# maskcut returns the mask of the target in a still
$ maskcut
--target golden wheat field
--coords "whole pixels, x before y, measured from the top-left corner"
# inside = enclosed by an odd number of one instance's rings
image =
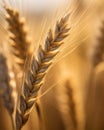
[[[0,130],[104,130],[104,66],[104,0],[33,0],[0,0]]]

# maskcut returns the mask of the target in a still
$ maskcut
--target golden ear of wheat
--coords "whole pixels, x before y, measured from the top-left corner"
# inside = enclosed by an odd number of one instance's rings
[[[65,130],[76,130],[77,128],[77,120],[76,107],[75,105],[76,103],[74,99],[74,93],[73,91],[72,84],[71,84],[69,79],[66,79],[66,80],[63,84],[61,83],[62,86],[61,87],[60,85],[61,89],[57,91],[56,96],[57,94],[60,96],[56,97],[58,101],[57,104],[58,102],[59,109],[61,116],[62,119],[64,124]]]
[[[71,82],[67,81],[65,86],[66,88],[66,93],[68,97],[69,101],[68,105],[69,103],[70,112],[69,116],[71,116],[72,124],[73,124],[73,128],[76,129],[77,128],[77,124],[76,113],[75,102],[73,98],[74,98],[73,91],[70,85],[70,83]]]
[[[26,28],[25,25],[25,20],[24,22],[20,16],[19,12],[15,10],[12,8],[10,8],[5,5],[4,7],[7,13],[6,20],[7,21],[9,26],[8,29],[11,34],[9,38],[11,39],[12,53],[19,59],[15,61],[20,65],[21,70],[22,68],[23,70],[25,59],[26,61],[26,56],[29,55],[30,55],[30,46],[31,42],[29,40],[27,36],[27,32],[25,28]]]
[[[69,16],[69,14],[62,18],[61,19],[61,20],[57,22],[55,29],[55,30],[52,34],[52,30],[50,30],[46,39],[45,42],[44,48],[41,47],[43,46],[39,46],[38,54],[37,59],[34,57],[32,57],[31,64],[31,65],[27,73],[27,74],[23,87],[23,92],[20,97],[20,106],[16,113],[16,129],[19,130],[22,128],[22,127],[27,121],[29,117],[31,111],[36,101],[35,102],[38,92],[40,89],[43,83],[42,83],[45,76],[48,68],[49,68],[52,63],[52,59],[57,55],[58,51],[59,53],[58,48],[59,48],[62,43],[63,45],[63,41],[68,35],[68,31],[71,29],[67,27]]]
[[[6,61],[6,59],[1,53],[0,56],[0,90],[2,90],[1,96],[2,96],[3,101],[4,105],[8,111],[11,116],[13,114],[14,106],[14,101],[12,95],[12,88],[9,83],[10,78],[9,77],[8,73],[8,69]]]
[[[92,59],[93,57],[93,65],[96,66],[101,62],[104,60],[104,55],[103,57],[104,51],[104,21],[102,24],[102,28],[100,29],[101,33],[101,35],[98,39],[98,42],[96,46],[95,45],[94,53]]]

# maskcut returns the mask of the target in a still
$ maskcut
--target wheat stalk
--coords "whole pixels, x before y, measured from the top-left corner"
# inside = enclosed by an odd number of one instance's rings
[[[104,21],[102,24],[102,27],[100,31],[101,31],[101,35],[98,39],[98,42],[94,49],[94,53],[92,58],[93,60],[93,65],[96,66],[101,62],[104,60]]]
[[[23,70],[24,65],[27,55],[30,55],[30,47],[31,41],[30,43],[28,36],[27,38],[27,33],[26,29],[25,22],[23,19],[23,18],[20,17],[19,11],[17,11],[12,8],[10,8],[5,5],[4,7],[7,13],[6,20],[7,21],[9,26],[8,29],[11,34],[9,38],[11,39],[12,52],[15,56],[17,58],[16,62],[19,64],[21,69]]]
[[[20,97],[20,106],[16,113],[16,129],[19,130],[22,128],[22,127],[27,121],[29,117],[31,111],[36,101],[35,102],[38,92],[40,89],[42,85],[42,82],[46,74],[47,70],[50,66],[52,64],[52,60],[57,54],[59,52],[58,49],[59,48],[62,43],[63,45],[63,41],[68,35],[68,31],[71,30],[67,27],[67,23],[68,21],[69,15],[68,15],[63,18],[61,18],[61,20],[57,22],[54,33],[54,35],[51,30],[50,30],[46,39],[45,42],[44,48],[41,47],[43,46],[39,46],[38,54],[37,59],[33,56],[31,61],[31,65],[27,73],[27,74],[23,87],[23,92]]]

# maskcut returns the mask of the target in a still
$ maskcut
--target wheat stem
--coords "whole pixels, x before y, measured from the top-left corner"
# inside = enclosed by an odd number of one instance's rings
[[[15,125],[14,120],[12,115],[10,115],[12,124],[12,130],[15,130]]]

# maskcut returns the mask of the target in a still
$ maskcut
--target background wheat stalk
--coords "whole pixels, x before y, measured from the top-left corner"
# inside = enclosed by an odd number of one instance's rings
[[[99,120],[99,114],[100,116],[99,112],[100,110],[101,111],[103,107],[101,105],[103,104],[100,104],[100,108],[99,105],[98,105],[101,101],[102,103],[102,100],[104,99],[100,99],[101,97],[103,95],[101,92],[98,98],[97,94],[100,92],[98,91],[102,91],[103,81],[102,83],[103,79],[103,71],[101,72],[100,73],[99,68],[104,68],[104,64],[103,67],[102,67],[100,63],[104,61],[104,22],[103,20],[102,25],[100,29],[100,35],[97,40],[97,45],[96,43],[93,49],[92,62],[93,66],[91,74],[89,77],[88,84],[87,88],[88,88],[86,104],[86,128],[85,128],[86,130],[89,129],[100,129],[96,127],[99,127],[99,121],[102,121],[103,119],[103,118]],[[98,101],[96,104],[93,102],[97,101],[98,100]],[[96,118],[95,118],[97,115],[98,113],[98,117]],[[98,111],[98,106],[99,108],[99,109]],[[97,123],[94,122],[98,121],[97,122]],[[94,116],[93,114],[94,111]],[[99,102],[99,98],[100,100]],[[100,125],[102,125],[101,123]],[[96,105],[97,104],[97,107]]]
[[[61,44],[63,44],[63,40],[68,36],[68,31],[71,30],[67,27],[68,17],[69,19],[69,14],[63,18],[58,22],[57,23],[55,29],[54,34],[53,36],[51,29],[49,32],[45,42],[44,48],[41,47],[43,46],[39,46],[38,54],[37,59],[34,57],[32,57],[31,64],[31,65],[27,73],[25,81],[23,87],[23,92],[20,97],[20,106],[18,111],[17,109],[16,118],[16,129],[19,130],[22,128],[22,127],[27,121],[29,117],[29,116],[34,104],[39,90],[42,85],[42,82],[47,71],[47,70],[52,63],[52,59],[57,55],[58,51],[59,53],[58,49]]]
[[[9,25],[8,29],[9,31],[12,35],[10,35],[11,42],[10,42],[13,49],[12,48],[12,53],[17,57],[14,59],[19,58],[15,61],[21,66],[19,67],[23,70],[24,65],[26,58],[26,56],[30,55],[30,45],[31,43],[29,37],[27,37],[27,32],[24,19],[20,17],[19,11],[16,10],[12,8],[10,8],[6,5],[4,5],[4,7],[7,13],[6,17],[6,21],[7,21]]]
[[[92,57],[94,66],[96,66],[101,62],[104,60],[104,20],[102,23],[102,26],[100,30],[101,31],[101,35],[98,39],[97,45],[95,46],[94,50],[93,59]]]

